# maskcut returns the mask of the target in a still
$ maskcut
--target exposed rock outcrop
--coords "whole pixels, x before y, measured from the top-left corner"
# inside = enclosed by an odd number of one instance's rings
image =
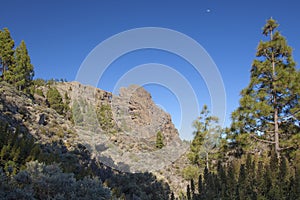
[[[21,125],[21,128],[27,129],[39,142],[44,143],[56,141],[63,141],[69,149],[78,144],[84,144],[95,159],[108,166],[122,172],[152,172],[168,182],[173,189],[178,190],[186,184],[181,176],[181,169],[186,163],[184,155],[188,148],[188,145],[180,140],[178,132],[171,120],[171,116],[158,107],[152,100],[151,95],[144,88],[134,85],[127,88],[121,88],[118,96],[94,87],[83,85],[77,82],[67,82],[63,83],[56,83],[50,87],[57,87],[66,104],[68,99],[68,105],[71,109],[73,116],[71,121],[65,116],[60,115],[52,109],[47,107],[47,102],[46,98],[38,95],[32,98],[12,89],[9,85],[1,82],[0,105],[0,120],[7,121],[12,125]],[[156,149],[156,135],[159,130],[162,133],[165,146],[161,149]],[[48,88],[47,86],[40,86],[40,90],[46,95]]]

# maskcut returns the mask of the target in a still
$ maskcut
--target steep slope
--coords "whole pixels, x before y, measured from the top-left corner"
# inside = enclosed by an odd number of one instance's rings
[[[161,179],[168,182],[172,189],[176,192],[183,190],[186,184],[181,175],[181,170],[187,162],[184,154],[189,146],[180,140],[179,135],[171,120],[171,116],[155,105],[149,93],[139,86],[131,86],[128,88],[121,88],[119,96],[115,96],[108,92],[90,86],[86,86],[76,82],[66,82],[64,83],[53,83],[52,85],[38,86],[36,90],[42,91],[33,98],[14,90],[7,84],[1,82],[0,105],[0,120],[7,122],[13,127],[19,126],[23,129],[28,131],[36,138],[38,142],[46,146],[55,143],[61,143],[66,149],[59,149],[58,153],[62,151],[74,151],[83,144],[85,149],[87,149],[92,159],[108,167],[121,172],[139,173],[146,172],[152,172]],[[61,115],[49,107],[46,95],[49,88],[57,88],[63,98],[64,103],[70,108],[71,114]],[[156,148],[156,135],[159,130],[163,135],[164,147],[160,149]],[[93,162],[86,160],[84,164],[89,167]],[[51,147],[53,152],[58,150],[54,147]]]
[[[32,97],[16,90],[8,84],[4,82],[0,82],[0,120],[7,123],[12,127],[18,127],[22,130],[25,130],[29,132],[39,141],[43,143],[58,141],[63,139],[66,143],[68,141],[69,143],[76,144],[75,138],[77,137],[76,132],[72,123],[64,118],[64,116],[60,115],[52,109],[46,106],[46,99],[43,97],[39,97],[35,99]]]

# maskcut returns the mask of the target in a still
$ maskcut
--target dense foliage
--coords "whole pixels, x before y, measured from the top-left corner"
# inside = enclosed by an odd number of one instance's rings
[[[6,28],[2,29],[4,30],[0,30],[0,57],[1,75],[3,80],[6,80],[5,75],[6,73],[9,69],[14,63],[14,49],[13,49],[15,44],[13,39],[11,38],[10,31]]]
[[[110,199],[111,195],[108,189],[103,187],[101,181],[96,178],[88,178],[86,177],[80,180],[76,180],[72,173],[63,173],[58,165],[47,165],[36,162],[28,162],[25,170],[20,172],[11,178],[6,176],[1,170],[0,173],[0,193],[1,199],[87,199],[85,200],[94,199]]]
[[[76,180],[73,173],[63,173],[61,168],[57,165],[47,165],[39,163],[35,160],[46,162],[60,161],[61,165],[65,171],[68,170],[75,172],[75,170],[69,170],[74,163],[68,162],[68,164],[64,165],[65,160],[63,155],[48,156],[46,152],[43,152],[41,145],[37,144],[31,136],[25,131],[20,131],[19,127],[17,129],[1,122],[0,127],[0,147],[1,151],[0,156],[0,193],[1,199],[46,199],[50,198],[57,199],[57,198],[70,199],[78,198],[83,199],[109,199],[110,195],[110,190],[103,188],[101,181],[96,178],[89,178],[84,175],[82,179]],[[68,158],[70,162],[70,155],[69,155]]]
[[[210,171],[205,167],[203,174],[200,175],[197,181],[197,190],[195,190],[194,180],[191,180],[190,186],[187,189],[187,199],[199,200],[202,199],[222,199],[226,200],[239,199],[261,199],[284,200],[284,199],[295,200],[300,199],[300,163],[292,164],[284,157],[278,160],[276,154],[272,154],[268,160],[261,160],[256,156],[249,155],[240,160],[237,159],[225,164],[219,162],[215,172]]]
[[[39,145],[35,144],[34,139],[24,132],[21,132],[19,128],[13,128],[8,126],[10,125],[0,122],[0,166],[4,171],[8,175],[14,175],[22,169],[24,169],[27,162],[35,160],[39,158],[41,151]]]

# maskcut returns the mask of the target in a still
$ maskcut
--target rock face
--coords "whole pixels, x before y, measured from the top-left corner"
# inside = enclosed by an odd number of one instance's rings
[[[72,115],[71,120],[66,119],[66,117],[60,115],[52,109],[47,107],[47,98],[37,95],[34,99],[10,89],[7,85],[1,83],[0,88],[0,119],[6,121],[10,120],[9,124],[22,124],[22,127],[30,131],[40,142],[45,143],[50,140],[52,141],[63,141],[70,149],[78,143],[83,144],[90,152],[93,158],[111,168],[124,172],[152,172],[168,182],[175,192],[183,188],[186,184],[181,176],[180,168],[184,167],[186,161],[184,155],[188,148],[188,145],[180,140],[178,132],[171,120],[171,116],[158,107],[152,100],[151,96],[144,88],[134,85],[127,88],[121,88],[118,97],[112,94],[94,87],[83,85],[77,82],[67,82],[63,83],[56,83],[50,87],[56,87],[62,96],[65,103],[68,102]],[[158,130],[163,134],[164,147],[160,149],[156,148],[156,137]],[[47,86],[40,86],[40,89],[46,97],[48,88]]]
[[[67,93],[71,100],[71,108],[74,102],[81,102],[81,108],[85,118],[89,117],[84,112],[84,107],[91,106],[96,116],[96,108],[105,105],[109,105],[111,109],[113,121],[118,126],[118,132],[129,134],[133,137],[150,139],[154,142],[158,131],[163,132],[165,145],[175,141],[179,143],[181,142],[178,132],[171,120],[171,116],[158,107],[152,100],[151,95],[143,88],[136,85],[132,85],[127,88],[121,88],[119,96],[115,96],[110,93],[91,86],[85,86],[77,82],[69,82],[67,83],[60,83],[55,85],[62,95]],[[103,130],[98,130],[99,132],[103,132]]]
[[[75,82],[70,83],[61,83],[56,86],[61,94],[67,93],[71,100],[71,105],[79,104],[83,120],[81,124],[75,122],[77,133],[82,142],[88,147],[95,157],[105,164],[120,171],[136,172],[155,171],[160,170],[171,164],[178,159],[185,153],[188,147],[180,140],[178,132],[171,120],[171,116],[158,107],[152,100],[151,95],[144,88],[134,85],[127,88],[121,88],[118,97],[110,93],[90,86],[85,86]],[[156,135],[159,130],[162,133],[165,146],[161,149],[156,149]],[[108,126],[103,126],[100,118],[102,114],[106,116],[111,116],[107,123],[110,124],[112,130],[104,130]],[[106,106],[108,113],[101,113],[102,106]]]
[[[126,132],[134,137],[141,138],[146,138],[155,141],[157,132],[160,131],[162,132],[164,137],[164,141],[166,145],[170,144],[172,142],[180,142],[179,135],[177,130],[171,120],[171,116],[158,107],[152,100],[151,95],[143,88],[136,85],[132,85],[127,88],[120,88],[120,96],[114,96],[112,99],[112,108],[115,115],[115,119],[119,127],[122,127],[122,124],[126,124],[131,130]]]

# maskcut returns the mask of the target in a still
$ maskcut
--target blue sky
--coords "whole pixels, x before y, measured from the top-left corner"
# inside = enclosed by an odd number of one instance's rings
[[[267,18],[274,17],[280,24],[279,29],[283,35],[287,37],[288,42],[294,49],[294,59],[300,63],[300,29],[299,25],[300,13],[300,3],[296,0],[279,1],[275,0],[256,1],[217,0],[179,1],[136,1],[72,0],[58,0],[46,1],[30,0],[26,1],[12,0],[1,2],[0,28],[8,27],[17,46],[23,38],[26,42],[35,70],[35,78],[65,78],[70,81],[74,80],[81,64],[89,53],[100,43],[111,36],[130,29],[145,27],[161,27],[171,29],[182,33],[192,38],[205,48],[219,69],[225,86],[227,99],[227,112],[225,125],[230,124],[229,115],[238,105],[240,91],[248,84],[250,67],[254,58],[257,44],[262,38],[261,29]],[[170,66],[183,75],[189,81],[196,93],[200,107],[204,104],[210,105],[210,95],[202,78],[187,61],[174,54],[154,49],[146,49],[132,52],[122,56],[113,62],[97,86],[106,90],[112,91],[117,80],[133,67],[147,63],[159,63]],[[144,86],[151,93],[154,101],[170,113],[176,126],[180,127],[180,109],[178,100],[168,88],[152,84]],[[192,123],[184,121],[186,125]]]

